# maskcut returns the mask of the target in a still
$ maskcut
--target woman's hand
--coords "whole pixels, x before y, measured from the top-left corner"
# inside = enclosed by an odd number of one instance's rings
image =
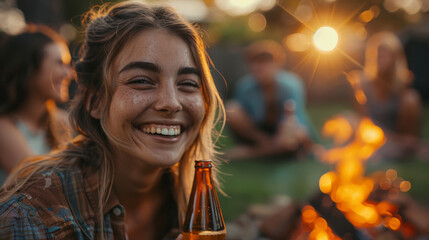
[[[175,239],[178,240],[183,240],[183,235],[181,234]]]

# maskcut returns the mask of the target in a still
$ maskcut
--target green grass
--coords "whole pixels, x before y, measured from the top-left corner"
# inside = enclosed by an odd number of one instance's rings
[[[311,159],[305,159],[298,161],[282,161],[278,160],[275,162],[259,159],[247,161],[232,162],[222,168],[223,172],[231,175],[222,177],[225,181],[224,186],[224,190],[228,195],[227,197],[221,196],[220,201],[226,221],[235,219],[239,214],[243,213],[250,204],[259,203],[263,203],[271,196],[279,194],[284,194],[292,197],[297,200],[304,200],[314,192],[317,188],[318,180],[321,175],[328,170],[327,166],[321,163]]]
[[[265,159],[255,159],[247,161],[234,161],[222,166],[224,184],[223,188],[228,196],[220,196],[220,202],[224,216],[226,221],[231,221],[235,219],[247,209],[251,204],[264,203],[271,197],[275,195],[282,194],[287,195],[293,199],[299,201],[304,201],[310,197],[318,188],[318,180],[331,166],[321,163],[309,156],[304,159],[277,159],[273,160]],[[395,162],[372,164],[367,169],[367,174],[379,170],[386,170],[390,168],[395,168],[398,172],[398,176],[410,181],[413,185],[410,194],[422,203],[429,202],[429,191],[426,190],[429,183],[429,163],[413,160],[413,161],[400,163]],[[342,104],[314,104],[308,107],[309,115],[316,129],[320,132],[324,122],[334,115],[343,111],[351,109],[350,105]],[[221,140],[223,150],[235,145],[227,130],[223,133],[225,137]],[[429,124],[423,125],[422,134],[423,138],[429,139]],[[429,107],[424,107],[423,120],[429,119]],[[322,144],[327,145],[329,141],[322,139]]]

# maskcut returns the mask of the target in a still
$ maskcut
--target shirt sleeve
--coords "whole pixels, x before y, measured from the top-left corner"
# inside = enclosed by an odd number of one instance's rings
[[[22,194],[13,196],[10,200],[0,204],[0,239],[4,239],[23,240],[32,239],[36,240],[43,239],[51,239],[49,236],[49,230],[44,224],[38,216],[35,208],[24,203],[21,201],[26,197]]]
[[[289,96],[289,98],[284,100],[284,102],[288,100],[293,100],[295,103],[295,114],[300,124],[305,127],[308,132],[313,140],[318,141],[318,136],[316,131],[313,125],[308,116],[306,109],[306,104],[305,99],[306,99],[304,86],[300,78],[293,74],[286,74],[284,73],[282,81],[283,85],[284,91],[288,91],[282,96]]]
[[[234,96],[234,100],[240,104],[240,105],[246,112],[253,121],[257,123],[261,122],[265,116],[265,109],[262,92],[261,93],[260,89],[252,76],[248,75],[239,80],[235,87]]]
[[[247,99],[246,98],[246,91],[247,85],[245,80],[244,79],[240,79],[236,85],[233,94],[233,99],[242,105],[244,105],[245,104]]]

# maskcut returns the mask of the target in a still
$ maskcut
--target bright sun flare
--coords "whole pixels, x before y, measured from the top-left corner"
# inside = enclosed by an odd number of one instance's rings
[[[327,52],[331,51],[337,46],[338,40],[338,36],[337,32],[331,27],[325,26],[318,29],[317,30],[313,36],[313,42],[317,49]]]

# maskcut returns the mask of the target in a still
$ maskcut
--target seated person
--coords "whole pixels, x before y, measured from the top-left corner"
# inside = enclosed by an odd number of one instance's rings
[[[295,153],[303,149],[308,150],[316,134],[307,116],[305,109],[305,98],[304,87],[300,79],[295,75],[286,71],[281,68],[285,61],[285,54],[280,44],[270,40],[264,40],[253,43],[245,49],[245,57],[251,73],[239,81],[235,87],[234,99],[227,103],[227,119],[230,128],[237,137],[248,145],[235,148],[229,152],[227,158],[243,158]]]
[[[421,123],[422,105],[419,93],[415,90],[409,87],[413,79],[413,74],[408,68],[404,52],[400,41],[392,32],[381,32],[372,36],[367,43],[366,52],[365,65],[363,71],[356,70],[349,73],[348,78],[354,88],[357,101],[358,111],[364,116],[368,116],[377,125],[382,128],[387,139],[386,143],[382,146],[378,152],[378,156],[385,158],[400,158],[414,154],[423,154],[425,150],[419,138]]]
[[[55,103],[62,103],[68,100],[68,87],[72,71],[69,63],[71,58],[66,41],[53,30],[45,26],[35,25],[29,25],[27,30],[20,34],[6,38],[0,52],[0,153],[0,167],[1,175],[9,174],[15,166],[19,164],[22,160],[33,155],[46,154],[61,144],[69,140],[67,116],[66,112],[56,107]],[[4,179],[0,179],[1,184]]]

